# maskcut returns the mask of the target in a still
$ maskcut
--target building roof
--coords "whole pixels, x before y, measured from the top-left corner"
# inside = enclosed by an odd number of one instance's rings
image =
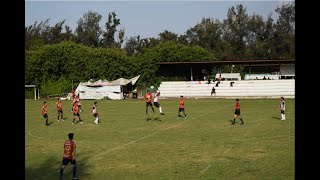
[[[155,64],[161,65],[165,65],[180,64],[185,64],[189,65],[196,64],[214,64],[218,65],[235,64],[247,65],[258,64],[265,64],[269,65],[284,64],[295,64],[295,59],[289,59],[285,60],[220,60],[210,61],[192,62],[159,62]]]

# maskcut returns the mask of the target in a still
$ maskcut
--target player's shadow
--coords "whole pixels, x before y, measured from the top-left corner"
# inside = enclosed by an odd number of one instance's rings
[[[233,124],[233,120],[229,120],[231,124],[232,122]],[[237,123],[237,121],[234,122]]]
[[[49,122],[48,125],[49,126],[54,122]]]
[[[278,117],[273,116],[273,117],[271,118],[280,120],[280,118]]]
[[[151,121],[161,121],[159,122],[163,121],[158,117],[150,118],[149,116],[147,119],[146,117],[146,122]]]
[[[40,180],[45,179],[49,180],[58,179],[59,177],[59,171],[62,164],[62,155],[57,158],[57,157],[51,155],[49,158],[42,162],[38,165],[30,165],[30,164],[25,167],[25,179],[28,180]],[[81,178],[78,179],[84,179],[88,176],[90,175],[86,167],[86,161],[91,157],[82,157],[80,160],[76,159],[78,166],[77,164],[77,169],[76,176]],[[72,166],[69,161],[69,164],[65,167],[63,175],[63,179],[71,179],[72,177]]]

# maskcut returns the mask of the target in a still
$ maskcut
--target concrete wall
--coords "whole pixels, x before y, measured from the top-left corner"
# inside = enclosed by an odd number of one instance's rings
[[[213,97],[282,97],[280,96],[289,97],[294,97],[295,93],[295,80],[253,80],[231,81],[221,81],[218,87],[215,86],[217,81],[208,85],[206,81],[190,81],[162,82],[158,89],[161,93],[161,97],[178,97],[182,95],[189,97],[211,97],[211,91],[214,86],[216,90],[216,95]],[[230,87],[230,82],[234,82],[233,87]]]

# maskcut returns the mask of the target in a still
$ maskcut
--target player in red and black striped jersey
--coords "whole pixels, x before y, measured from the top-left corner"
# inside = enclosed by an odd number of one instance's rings
[[[62,165],[60,169],[60,175],[59,180],[62,180],[63,172],[66,165],[70,162],[72,164],[73,168],[73,173],[72,178],[73,180],[77,180],[79,178],[76,178],[76,170],[77,166],[76,159],[76,144],[73,140],[74,133],[70,133],[68,134],[69,140],[65,141],[64,146],[64,151],[63,156]]]
[[[56,101],[56,106],[58,114],[58,123],[60,121],[60,117],[61,117],[61,121],[64,121],[63,116],[62,103],[59,97],[57,103]]]
[[[244,124],[243,120],[240,116],[240,104],[239,99],[236,99],[236,102],[234,115],[234,119],[232,123],[233,126],[236,122],[236,118],[240,118],[241,122],[241,124]]]
[[[183,96],[180,96],[179,105],[178,117],[182,117],[180,114],[180,112],[184,112],[183,113],[185,117],[186,120],[187,116],[185,112],[185,108],[184,104],[185,100],[184,101]]]
[[[146,115],[148,115],[148,108],[150,105],[154,114],[154,108],[153,108],[151,100],[152,100],[152,95],[149,91],[148,89],[147,92],[144,97],[145,97],[146,101]]]
[[[74,124],[76,118],[79,120],[80,124],[84,124],[83,123],[80,116],[80,111],[78,106],[78,102],[74,102],[72,110],[73,110],[74,117],[72,125],[73,124]]]
[[[41,113],[45,119],[46,122],[45,123],[46,126],[50,125],[48,123],[48,118],[47,109],[46,102],[43,103],[43,104]]]

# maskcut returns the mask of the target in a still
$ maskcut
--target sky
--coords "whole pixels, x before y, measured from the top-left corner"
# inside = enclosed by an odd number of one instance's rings
[[[114,11],[120,20],[119,28],[125,29],[125,39],[135,36],[140,35],[141,38],[158,37],[158,34],[167,30],[180,35],[184,34],[188,29],[200,22],[202,18],[213,18],[221,21],[227,17],[228,9],[241,3],[246,9],[249,15],[256,14],[260,15],[266,19],[270,15],[275,20],[277,19],[276,8],[284,3],[287,3],[291,0],[281,1],[274,0],[264,1],[219,1],[198,1],[194,0],[184,1],[172,1],[168,0],[156,1],[152,0],[146,1],[137,1],[133,0],[121,1],[96,0],[92,1],[79,1],[71,0],[67,1],[29,0],[25,0],[25,26],[29,26],[37,22],[39,23],[49,18],[50,27],[65,19],[65,25],[69,25],[74,33],[79,19],[83,17],[84,13],[91,11],[99,13],[102,17],[100,22],[100,26],[105,31],[105,24],[109,13]]]

